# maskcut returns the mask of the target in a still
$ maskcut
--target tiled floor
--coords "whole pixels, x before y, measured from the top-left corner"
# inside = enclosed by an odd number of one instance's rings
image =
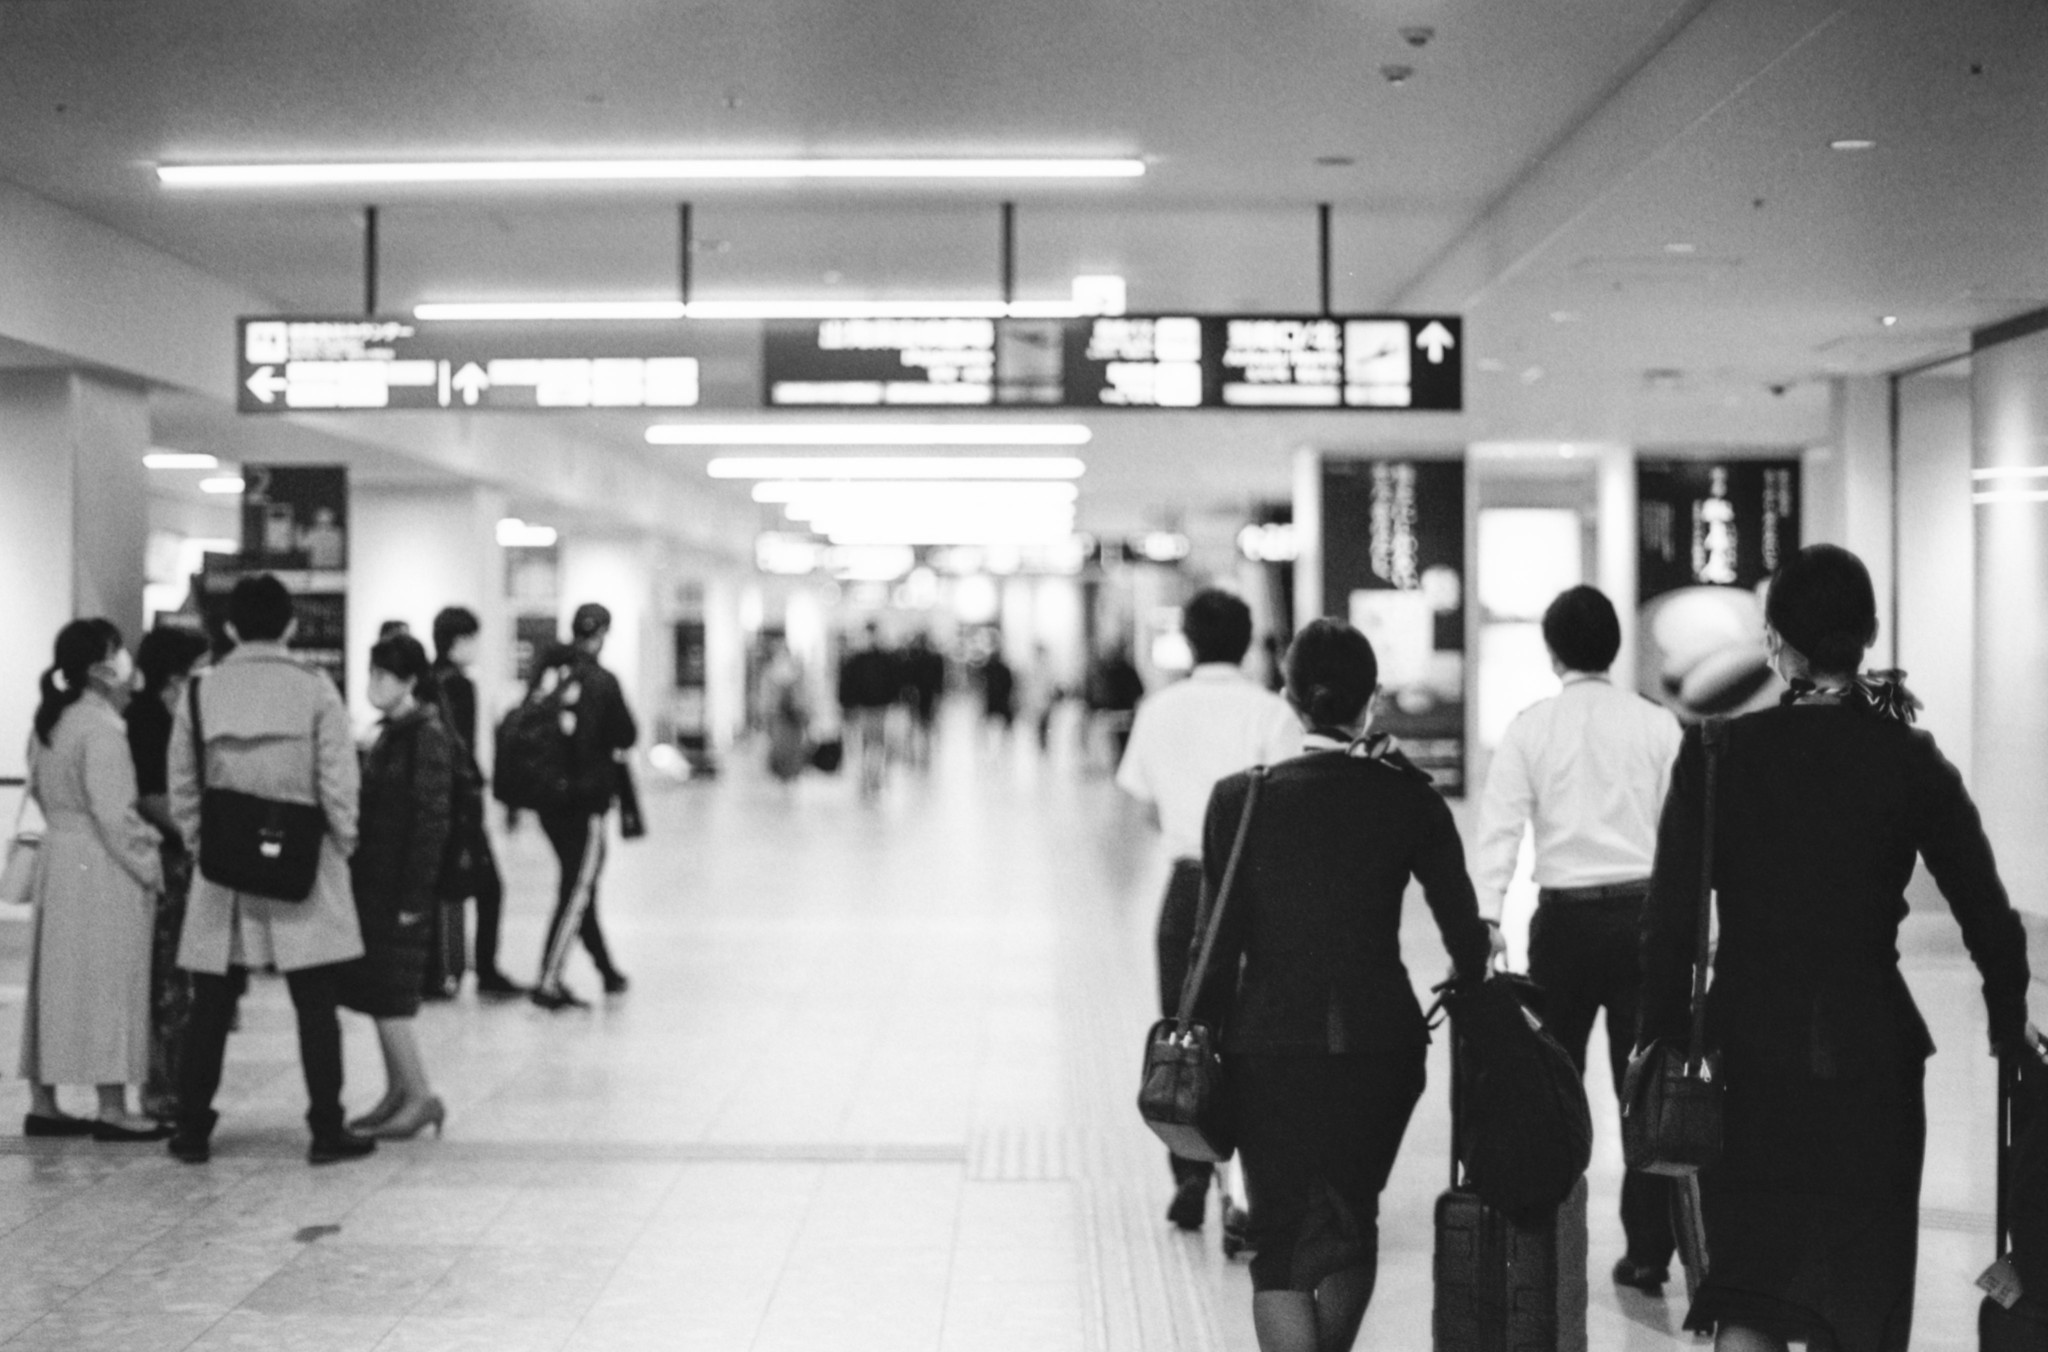
[[[790,794],[741,766],[718,781],[650,790],[650,839],[616,849],[601,909],[633,991],[596,1012],[547,1015],[524,1004],[430,1006],[419,1025],[450,1114],[447,1139],[388,1145],[368,1162],[317,1170],[304,1166],[290,1009],[277,982],[259,982],[234,1043],[214,1163],[185,1168],[151,1148],[0,1140],[0,1345],[8,1349],[689,1352],[1104,1352],[1252,1348],[1246,1272],[1163,1224],[1164,1164],[1129,1106],[1138,1042],[1152,1003],[1148,932],[1163,867],[1137,813],[1072,758],[978,752],[959,728],[930,780],[899,779],[879,805],[858,804],[846,782],[812,778]],[[1974,1277],[1989,1249],[1991,1064],[1983,1058],[1976,982],[1944,915],[1909,922],[1909,971],[1937,1033],[1916,1349],[1974,1347]],[[1428,1347],[1431,1201],[1444,1176],[1445,1105],[1431,1089],[1385,1199],[1382,1278],[1360,1348]],[[1678,1303],[1621,1297],[1595,1273],[1591,1346],[1637,1352],[1677,1346]],[[553,866],[531,830],[508,840],[509,946],[523,968],[537,948]],[[1593,1257],[1600,1270],[1618,1247],[1610,1095],[1597,1085]],[[22,930],[0,921],[0,1054],[12,1058],[19,1022]],[[348,1020],[350,1100],[367,1106],[382,1084],[368,1023]],[[1444,964],[1417,906],[1407,939],[1418,979]],[[0,1084],[0,1113],[18,1120],[26,1091]]]

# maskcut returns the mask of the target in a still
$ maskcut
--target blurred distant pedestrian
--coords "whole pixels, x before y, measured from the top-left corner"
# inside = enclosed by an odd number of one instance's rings
[[[921,631],[914,635],[902,656],[902,676],[904,697],[910,717],[910,761],[923,769],[930,764],[938,710],[945,688],[947,672],[945,657],[934,645],[928,632]]]
[[[785,784],[794,782],[808,765],[809,704],[801,668],[785,643],[777,641],[763,671],[761,717],[769,742],[768,765],[772,775]]]
[[[984,724],[997,729],[999,736],[1007,735],[1013,725],[1016,714],[1015,675],[998,648],[990,652],[980,664]]]
[[[843,658],[838,679],[838,698],[858,772],[861,796],[871,798],[880,794],[886,776],[888,711],[896,702],[902,685],[897,657],[883,645],[878,624],[871,620],[864,625],[862,644]]]

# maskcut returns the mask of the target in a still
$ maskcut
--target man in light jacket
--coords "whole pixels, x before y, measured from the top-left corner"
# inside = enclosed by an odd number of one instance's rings
[[[180,702],[170,747],[169,793],[172,816],[194,859],[201,858],[199,754],[205,754],[205,786],[320,806],[326,821],[313,891],[301,902],[276,901],[227,888],[199,874],[193,882],[179,947],[179,965],[192,974],[193,1005],[183,1047],[179,1122],[168,1148],[179,1160],[199,1164],[207,1160],[226,1041],[249,970],[272,966],[284,974],[297,1017],[301,1063],[309,1098],[310,1162],[329,1163],[368,1155],[376,1143],[346,1130],[342,1104],[343,1060],[338,1011],[341,965],[364,954],[347,862],[357,840],[359,769],[346,708],[332,680],[294,657],[285,647],[294,627],[292,596],[276,578],[267,574],[238,581],[229,600],[227,628],[237,647],[194,683],[197,693]],[[203,749],[195,742],[192,699],[199,700]]]

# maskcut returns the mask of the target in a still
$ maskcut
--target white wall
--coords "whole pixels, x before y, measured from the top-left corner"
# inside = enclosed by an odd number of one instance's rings
[[[1927,704],[1919,720],[1969,781],[1973,763],[1975,613],[1968,599],[1974,588],[1974,526],[1971,500],[1971,416],[1969,383],[1962,375],[1929,375],[1901,381],[1899,415],[1899,495],[1906,508],[1899,516],[1899,583],[1896,646],[1899,666],[1908,672],[1910,686]]]

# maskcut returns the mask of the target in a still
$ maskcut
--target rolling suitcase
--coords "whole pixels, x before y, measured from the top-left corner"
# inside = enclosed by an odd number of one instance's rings
[[[2013,1235],[2015,1221],[2013,1152],[2028,1124],[2026,1108],[2034,1097],[2019,1093],[2022,1077],[2043,1074],[2037,1062],[2022,1070],[2017,1057],[2002,1057],[1998,1073],[1995,1238],[1996,1261],[1977,1282],[1988,1292],[1979,1309],[1980,1352],[2048,1352],[2048,1292],[2024,1292],[2013,1260]]]
[[[1433,1344],[1435,1352],[1587,1352],[1588,1260],[1587,1185],[1583,1175],[1553,1214],[1520,1222],[1491,1207],[1462,1185],[1456,1147],[1456,1128],[1461,1107],[1457,1071],[1457,1039],[1453,1033],[1451,1187],[1438,1198],[1435,1221]]]

